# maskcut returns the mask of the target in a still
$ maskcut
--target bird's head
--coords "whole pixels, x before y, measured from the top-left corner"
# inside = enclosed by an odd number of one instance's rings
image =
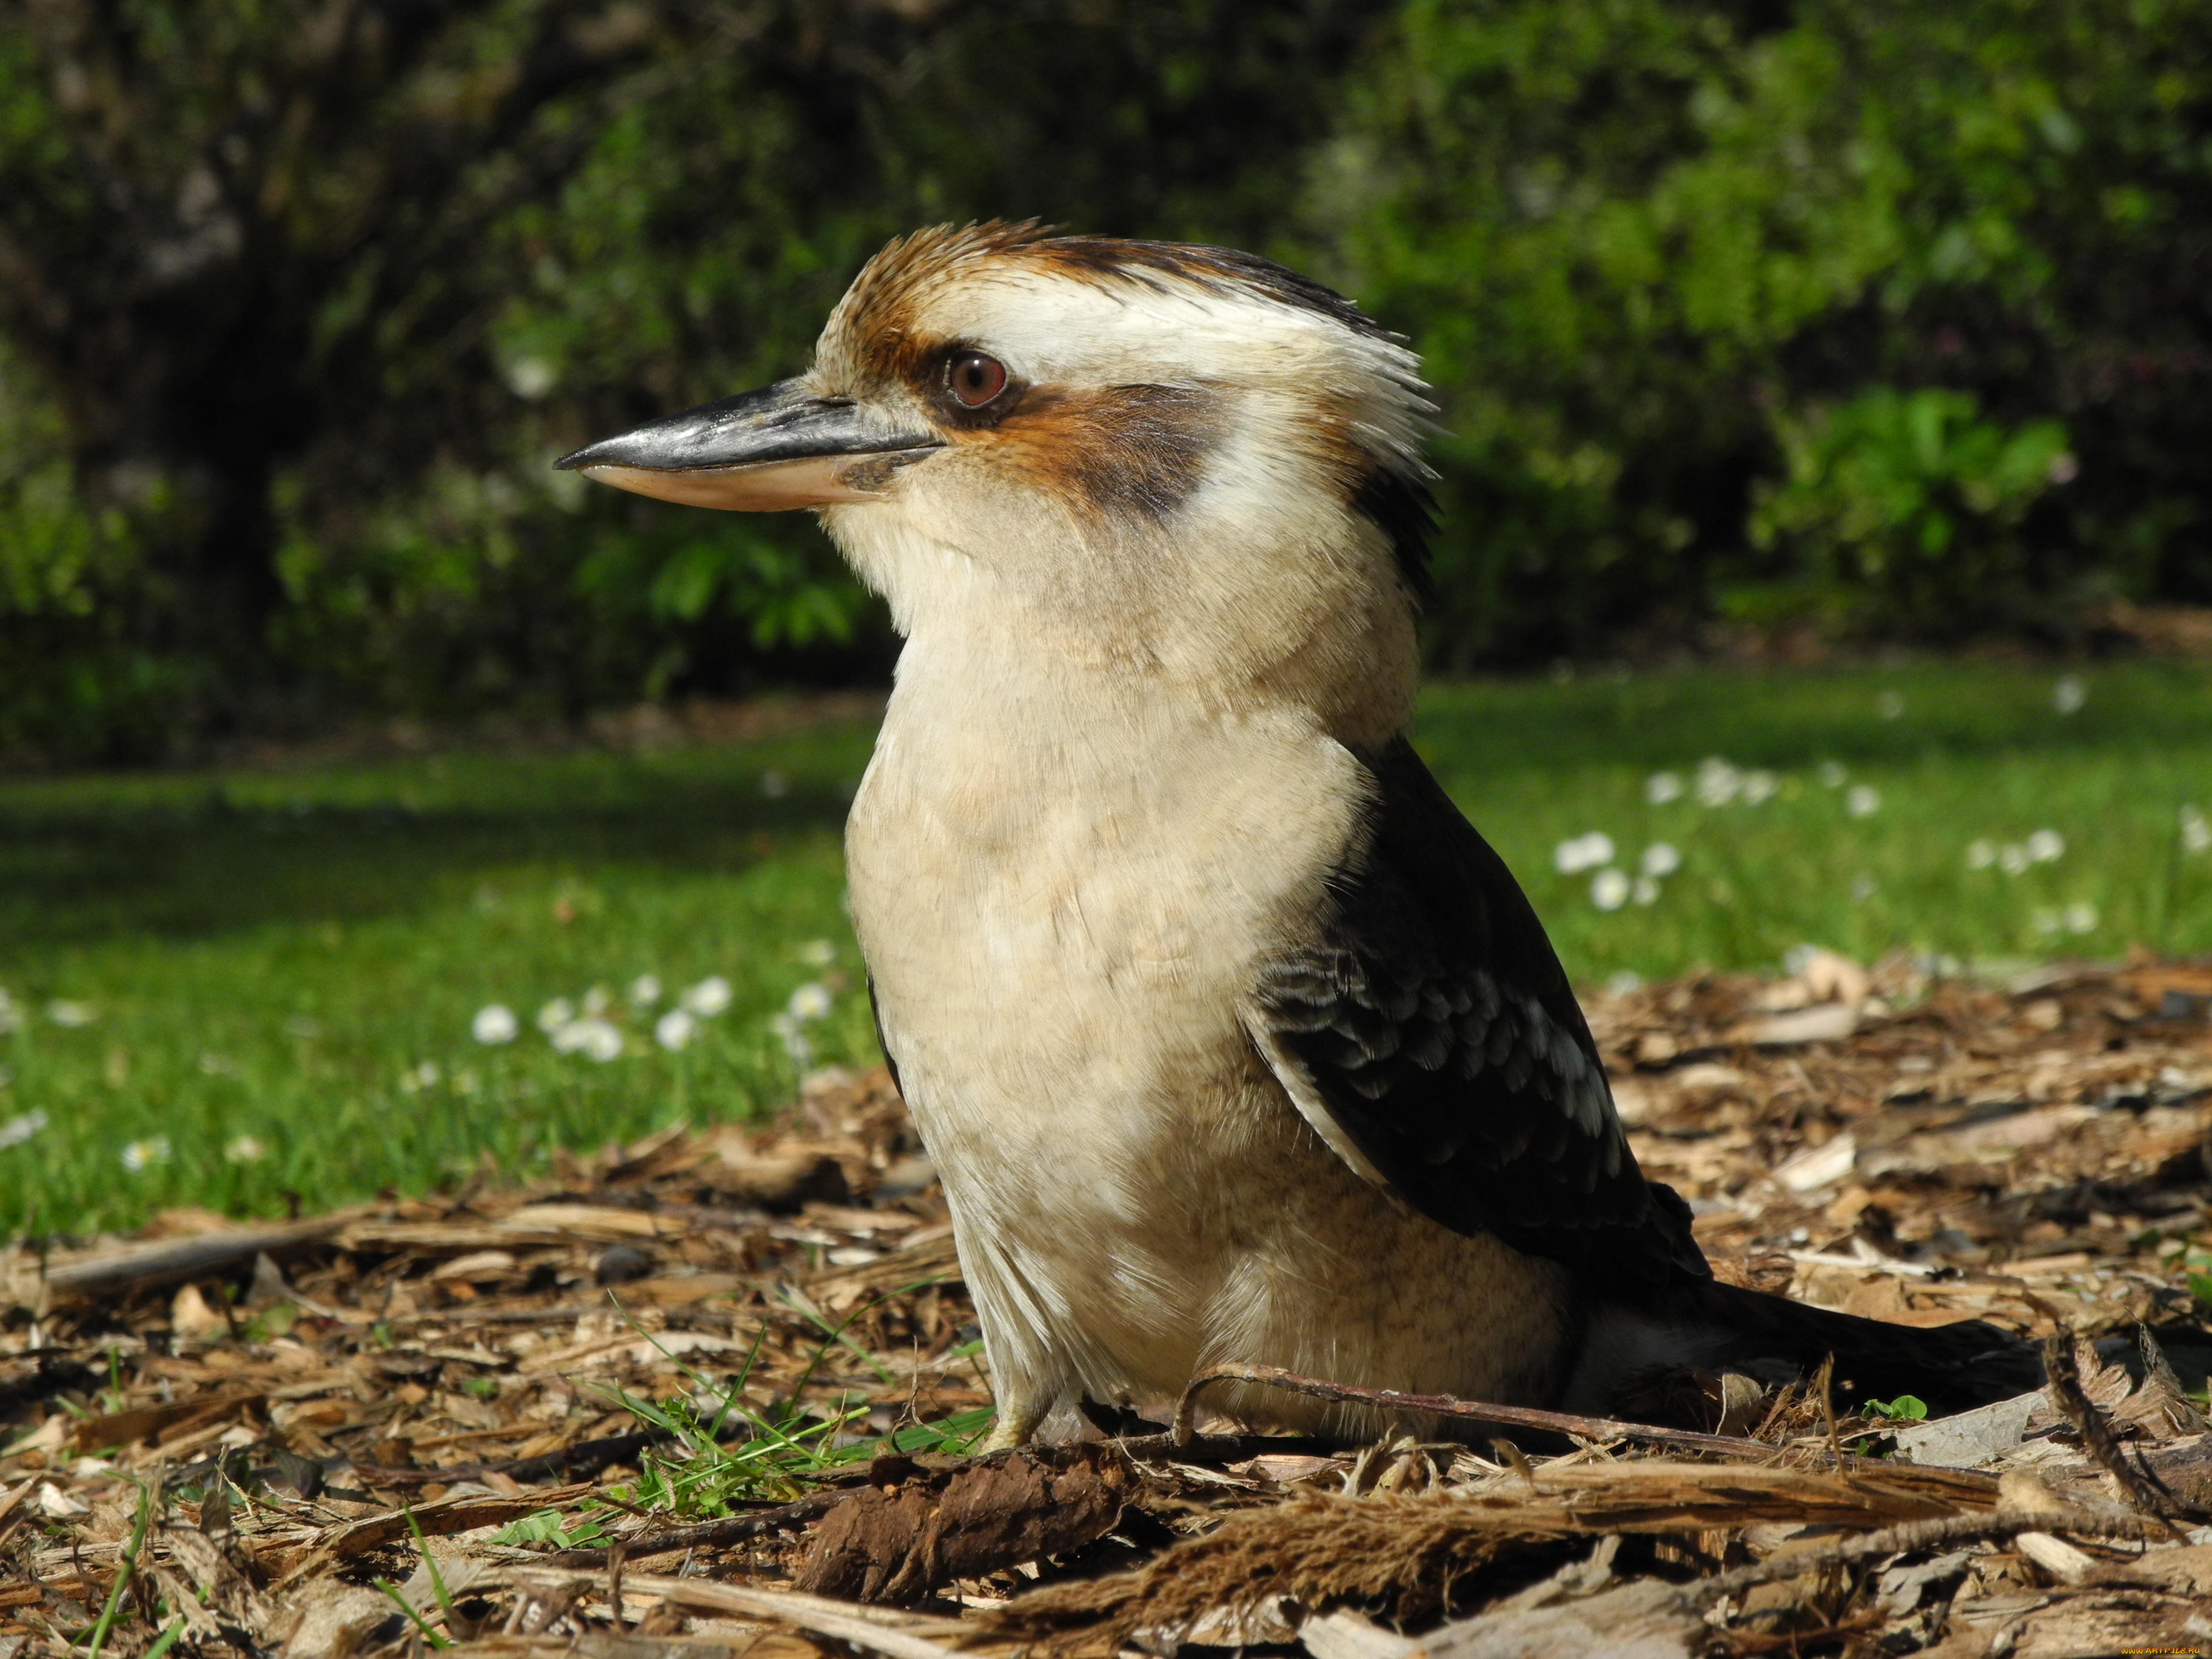
[[[1015,617],[980,617],[996,601],[1059,647],[1249,675],[1336,640],[1348,671],[1374,675],[1378,649],[1407,678],[1427,514],[1422,443],[1428,405],[1414,356],[1339,295],[1272,262],[1230,250],[1048,234],[1030,224],[925,229],[887,246],[866,265],[828,321],[807,372],[760,390],[666,417],[579,450],[558,463],[606,483],[672,501],[753,512],[813,507],[863,579],[888,596],[902,630],[920,636],[940,619],[1002,627]]]

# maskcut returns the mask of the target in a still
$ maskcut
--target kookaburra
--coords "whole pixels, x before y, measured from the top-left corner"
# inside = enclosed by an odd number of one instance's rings
[[[1669,1367],[1796,1374],[1832,1352],[1858,1388],[1961,1405],[2033,1385],[2034,1361],[1990,1326],[1899,1328],[1716,1284],[1677,1194],[1639,1173],[1583,1014],[1529,901],[1409,744],[1428,515],[1425,395],[1416,356],[1335,292],[1248,253],[989,225],[920,231],[874,256],[832,313],[804,374],[590,445],[559,465],[662,500],[744,511],[811,508],[906,639],[885,720],[846,830],[851,908],[892,1068],[940,1174],[990,1363],[1005,1443],[1081,1402],[1156,1409],[1210,1364],[1267,1364],[1341,1382],[1582,1411],[1606,1410]],[[1346,1437],[1384,1427],[1373,1413],[1254,1388],[1217,1396],[1237,1419]]]

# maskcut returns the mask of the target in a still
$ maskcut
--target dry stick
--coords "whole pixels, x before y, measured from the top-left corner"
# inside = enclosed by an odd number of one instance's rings
[[[2105,1414],[2083,1392],[2073,1348],[2073,1332],[2062,1325],[2043,1345],[2049,1392],[2096,1462],[2112,1476],[2134,1508],[2160,1521],[2176,1538],[2185,1534],[2179,1523],[2189,1513],[2148,1469],[2130,1463]]]
[[[823,1489],[799,1499],[764,1512],[709,1521],[625,1538],[618,1543],[627,1557],[635,1559],[669,1553],[677,1549],[722,1547],[809,1523],[845,1499],[869,1488],[861,1486]],[[556,1551],[538,1559],[546,1565],[585,1571],[611,1567],[612,1547]]]
[[[957,1650],[922,1632],[927,1630],[953,1638],[968,1634],[955,1620],[914,1614],[799,1592],[692,1578],[638,1575],[630,1583],[641,1596],[658,1595],[675,1604],[697,1610],[774,1621],[895,1659],[956,1659]]]
[[[2075,1510],[2062,1512],[2047,1510],[2008,1510],[1911,1522],[1790,1552],[1685,1587],[1702,1598],[1729,1595],[1759,1584],[1799,1577],[1826,1567],[1947,1545],[2043,1531],[2143,1542],[2155,1540],[2155,1528],[2134,1516]]]
[[[275,1253],[324,1240],[360,1216],[356,1210],[341,1212],[310,1221],[143,1243],[73,1255],[50,1267],[45,1277],[49,1288],[60,1301],[77,1301],[203,1276],[252,1259],[257,1254]]]
[[[1201,1389],[1218,1382],[1237,1382],[1264,1385],[1328,1401],[1502,1426],[1543,1430],[1595,1440],[1628,1438],[1655,1444],[1764,1459],[1773,1456],[1778,1448],[1752,1440],[1531,1408],[1472,1401],[1449,1395],[1420,1395],[1328,1382],[1272,1366],[1226,1364],[1209,1368],[1191,1378],[1176,1408],[1173,1431],[1175,1443],[1183,1446],[1191,1439],[1196,1399]]]
[[[1824,1357],[1814,1379],[1814,1387],[1820,1398],[1831,1459],[1838,1468],[1842,1468],[1843,1457],[1833,1403],[1833,1376],[1836,1357],[1832,1353]]]

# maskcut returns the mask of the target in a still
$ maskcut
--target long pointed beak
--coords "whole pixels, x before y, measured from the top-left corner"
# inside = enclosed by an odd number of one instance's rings
[[[812,396],[795,380],[788,380],[671,416],[576,450],[555,464],[620,489],[675,502],[740,511],[773,512],[879,498],[896,467],[943,445],[941,437],[918,424],[902,425],[858,402]]]

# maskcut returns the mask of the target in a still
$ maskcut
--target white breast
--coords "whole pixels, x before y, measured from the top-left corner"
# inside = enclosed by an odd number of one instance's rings
[[[1000,1391],[1042,1407],[1079,1389],[1101,1401],[1170,1399],[1195,1367],[1228,1358],[1269,1363],[1397,1386],[1525,1394],[1557,1343],[1550,1297],[1542,1287],[1487,1334],[1407,1291],[1443,1273],[1474,1293],[1500,1275],[1548,1272],[1488,1241],[1459,1238],[1389,1201],[1327,1151],[1277,1087],[1237,1024],[1253,963],[1298,927],[1355,834],[1365,777],[1355,760],[1300,708],[1206,707],[1143,682],[1141,670],[1057,663],[1002,634],[948,631],[913,641],[848,831],[853,912],[907,1097],[943,1176]]]

